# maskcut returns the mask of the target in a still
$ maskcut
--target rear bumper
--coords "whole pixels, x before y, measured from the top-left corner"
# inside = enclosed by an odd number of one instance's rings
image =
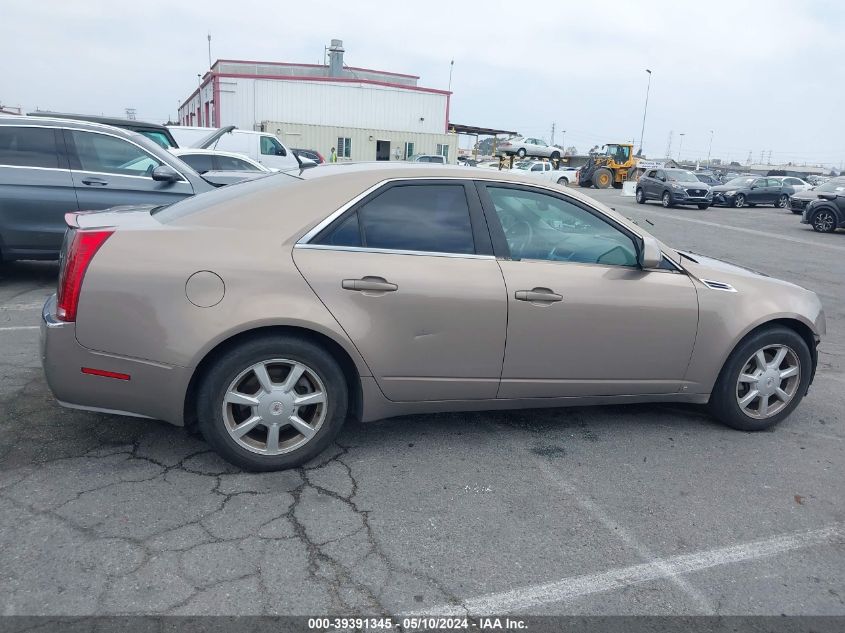
[[[60,322],[56,316],[56,296],[52,295],[43,306],[40,330],[40,356],[48,386],[59,403],[66,407],[161,420],[180,426],[184,424],[184,400],[191,372],[186,368],[165,365],[144,360],[116,356],[92,350],[80,345],[75,337],[75,323]],[[128,375],[130,379],[119,379],[83,373],[83,367]]]

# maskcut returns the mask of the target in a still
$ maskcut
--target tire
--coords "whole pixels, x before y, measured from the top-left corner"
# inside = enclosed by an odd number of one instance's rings
[[[745,206],[746,202],[745,195],[740,193],[735,196],[732,207],[737,208],[741,208]]]
[[[708,204],[700,204],[698,205],[697,205],[700,210],[705,210],[709,208],[711,206]]]
[[[837,227],[837,219],[834,213],[828,209],[824,208],[815,212],[811,218],[810,223],[814,230],[814,231],[822,233],[831,233],[835,231]]]
[[[785,209],[789,207],[789,196],[785,194],[781,194],[783,195],[779,196],[774,205],[778,208]]]
[[[579,186],[585,188],[591,188],[592,186],[592,181],[590,180],[581,180],[583,181],[579,181]]]
[[[562,177],[557,180],[557,184],[564,186],[569,186],[569,181],[566,177]]]
[[[661,197],[661,201],[664,208],[671,208],[675,206],[671,199],[671,195],[669,191],[665,191]]]
[[[611,171],[606,168],[600,168],[595,172],[593,180],[598,189],[608,189],[612,184],[614,179]]]
[[[333,357],[322,348],[306,340],[291,336],[267,336],[250,340],[230,350],[217,359],[201,380],[197,396],[198,427],[204,438],[224,459],[241,468],[252,471],[273,471],[296,467],[310,460],[328,447],[343,425],[347,416],[348,400],[347,384],[343,372]],[[273,390],[272,395],[261,389],[258,376],[251,368],[267,362],[266,378]],[[229,429],[259,416],[260,421],[238,439]],[[305,367],[304,372],[291,389],[285,390],[286,370]],[[293,398],[323,393],[323,403],[295,406]],[[260,454],[269,448],[271,431],[264,421],[271,421],[277,429],[278,449],[272,454]],[[287,421],[295,417],[313,429],[304,434]],[[231,404],[232,397],[254,400],[256,405]]]
[[[636,190],[636,194],[635,198],[637,203],[640,204],[645,204],[646,202],[644,191],[640,186]]]
[[[807,391],[812,375],[812,358],[807,344],[801,336],[793,330],[782,326],[771,326],[752,333],[740,342],[730,355],[722,369],[710,398],[708,406],[712,415],[728,426],[743,431],[760,431],[770,428],[788,416],[800,402]],[[789,349],[780,367],[789,367],[790,363],[798,365],[798,376],[782,379],[778,377],[784,370],[773,370],[768,379],[761,377],[761,383],[739,383],[740,375],[756,374],[759,367],[755,358],[758,350],[769,350],[763,354],[766,361],[772,361],[777,346]],[[753,397],[745,409],[740,404],[740,399],[747,397],[758,387],[768,390],[779,388],[792,397],[785,403],[775,395],[768,396],[770,414],[763,417],[755,417],[755,408],[758,412],[762,405],[762,396]]]
[[[525,148],[519,148],[516,153],[517,156],[521,159],[525,158],[527,154]]]
[[[555,151],[554,153],[553,151],[550,157],[551,160],[559,160],[561,156],[560,153],[560,152]]]

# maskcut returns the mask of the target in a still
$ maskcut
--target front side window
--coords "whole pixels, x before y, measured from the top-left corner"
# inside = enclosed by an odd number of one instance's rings
[[[650,178],[656,178],[657,172],[656,170],[652,170],[647,173],[647,177]]]
[[[225,171],[261,171],[258,167],[240,158],[222,155],[218,155],[216,158],[217,162],[217,169]]]
[[[53,129],[48,128],[1,126],[0,131],[0,165],[31,167],[58,168],[58,153],[55,140],[55,133]]]
[[[314,243],[341,246],[354,246],[378,249],[466,254],[474,254],[475,248],[464,185],[423,184],[393,186],[377,197],[365,203],[352,214],[335,223],[318,236]]]
[[[191,167],[198,173],[202,174],[206,172],[214,169],[212,156],[207,154],[183,154],[178,157]]]
[[[70,133],[76,152],[76,158],[82,171],[109,173],[121,175],[140,176],[151,176],[153,170],[163,163],[137,146],[123,139],[98,133],[73,130]]]
[[[271,136],[261,136],[260,143],[260,150],[262,155],[269,155],[286,156],[287,152],[279,141],[275,138]]]
[[[631,237],[597,216],[574,204],[553,196],[533,191],[503,187],[486,186],[505,235],[512,258],[625,266],[637,266],[637,250]]]

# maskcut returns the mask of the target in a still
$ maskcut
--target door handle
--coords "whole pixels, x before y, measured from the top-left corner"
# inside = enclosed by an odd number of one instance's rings
[[[537,287],[531,290],[520,290],[515,292],[515,299],[534,303],[544,303],[548,304],[562,301],[563,299],[562,295],[554,293],[553,291],[547,288]]]
[[[361,279],[346,279],[342,280],[342,288],[347,290],[360,291],[393,292],[399,289],[397,285],[386,281],[383,277],[366,276]]]
[[[109,183],[103,179],[97,178],[89,178],[91,177],[82,179],[82,183],[89,186],[105,186]]]

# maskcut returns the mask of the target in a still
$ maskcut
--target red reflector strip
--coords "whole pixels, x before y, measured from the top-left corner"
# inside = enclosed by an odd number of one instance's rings
[[[109,371],[86,367],[81,368],[82,373],[87,374],[121,380],[130,380],[130,375],[122,373]]]

